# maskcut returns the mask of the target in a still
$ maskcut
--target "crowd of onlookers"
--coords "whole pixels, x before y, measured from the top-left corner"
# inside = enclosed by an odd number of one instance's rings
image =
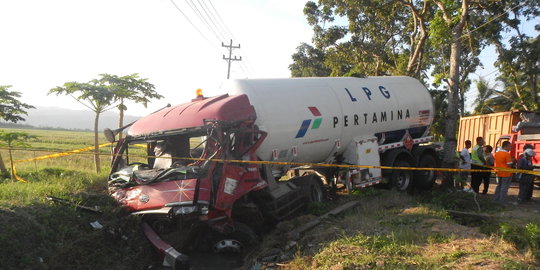
[[[529,144],[525,145],[522,153],[516,161],[510,154],[510,150],[512,146],[509,141],[504,141],[499,149],[493,154],[493,147],[485,144],[483,137],[476,137],[476,144],[473,148],[470,140],[465,141],[465,147],[459,153],[459,169],[485,170],[483,171],[470,171],[470,187],[475,193],[487,194],[489,189],[490,179],[492,173],[489,169],[495,169],[497,184],[494,195],[494,201],[501,203],[507,203],[508,190],[513,179],[519,183],[519,192],[517,202],[511,202],[517,204],[532,200],[534,180],[535,175],[526,173],[514,173],[507,169],[533,170],[533,165],[532,160],[535,155],[533,146]],[[467,182],[469,174],[469,171],[460,171],[460,177],[462,181],[458,181],[458,187],[462,189]],[[480,193],[480,187],[483,182],[483,188]]]

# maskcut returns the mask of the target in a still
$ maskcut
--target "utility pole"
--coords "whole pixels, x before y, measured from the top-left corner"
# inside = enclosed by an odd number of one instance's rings
[[[240,44],[237,45],[239,46],[233,46],[232,43],[232,38],[230,41],[230,45],[225,45],[222,41],[222,47],[225,47],[229,49],[229,56],[227,59],[224,54],[222,58],[228,62],[228,67],[227,78],[228,80],[230,76],[230,72],[231,62],[234,61],[241,61],[243,57],[237,58],[235,55],[234,58],[230,58],[232,57],[232,50],[240,48]]]

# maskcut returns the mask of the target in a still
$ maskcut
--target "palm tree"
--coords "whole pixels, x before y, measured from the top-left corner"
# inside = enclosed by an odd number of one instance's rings
[[[496,91],[489,83],[485,78],[481,77],[476,82],[476,86],[478,93],[476,100],[472,103],[474,107],[473,112],[474,115],[479,114],[484,114],[491,113],[495,112],[491,105],[494,103],[492,99]]]

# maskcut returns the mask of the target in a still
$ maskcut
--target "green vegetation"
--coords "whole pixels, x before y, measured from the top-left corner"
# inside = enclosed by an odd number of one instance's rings
[[[348,200],[360,200],[359,206],[322,221],[320,225],[307,232],[297,242],[297,248],[282,268],[291,269],[471,269],[482,267],[489,269],[532,269],[540,267],[540,216],[516,207],[504,207],[494,204],[487,198],[479,196],[475,199],[471,193],[434,191],[412,196],[384,189],[364,189],[328,202],[312,205],[308,210],[308,214],[279,224],[257,249],[263,252],[282,247],[285,233],[296,227]],[[93,170],[93,155],[80,154],[16,164],[18,174],[29,183],[24,183],[6,178],[0,179],[0,269],[144,269],[160,263],[153,250],[141,232],[138,219],[127,215],[108,195],[106,183],[107,172],[96,174]],[[29,141],[29,147],[37,150],[17,150],[13,152],[16,159],[32,158],[61,151],[83,148],[92,144],[94,134],[86,132],[25,130],[28,134],[37,136],[36,141]],[[473,212],[480,216],[461,218],[452,215],[449,210]],[[78,209],[73,205],[98,206],[103,213],[99,214]],[[47,200],[48,195],[71,201],[74,204],[62,204]],[[109,148],[101,149],[103,162],[110,160]],[[89,223],[98,222],[105,228],[95,230]],[[245,266],[249,268],[252,262],[247,258]]]
[[[137,265],[151,265],[154,261],[152,249],[142,234],[139,225],[139,220],[124,213],[114,200],[108,196],[106,182],[107,172],[96,174],[93,170],[93,155],[76,154],[68,156],[16,164],[20,176],[29,182],[25,183],[0,178],[0,269],[131,269]],[[24,130],[28,133],[38,137],[36,141],[30,141],[27,147],[44,151],[27,151],[19,150],[13,151],[15,159],[31,158],[63,151],[87,147],[92,144],[93,133],[87,132]],[[78,209],[74,205],[82,205],[91,207],[98,206],[103,213],[99,214]],[[48,200],[47,195],[70,200],[73,204],[62,204]],[[96,221],[105,227],[96,230],[89,224]],[[105,155],[101,157],[104,161],[111,158]],[[109,153],[106,148],[101,152]]]
[[[26,147],[13,151],[13,160],[19,160],[30,159],[72,150],[86,148],[93,145],[93,134],[90,132],[76,131],[72,131],[20,129],[3,129],[8,132],[24,132],[36,138],[29,142]],[[35,173],[43,169],[52,168],[70,169],[79,171],[90,172],[95,171],[93,162],[91,150],[71,155],[60,157],[20,163],[16,163],[16,168],[21,177],[29,173]],[[100,156],[105,169],[100,175],[106,175],[109,169],[110,155],[110,147],[102,147],[100,150]],[[7,157],[8,153],[7,149],[0,149],[0,154]],[[101,133],[99,139],[100,143],[105,143],[106,140]]]
[[[450,193],[437,191],[411,196],[390,191],[377,189],[371,189],[370,193],[361,193],[351,196],[355,199],[361,201],[361,206],[335,218],[326,220],[319,226],[304,235],[298,242],[298,248],[284,269],[475,269],[480,267],[490,269],[535,269],[540,266],[539,231],[540,217],[536,215],[525,215],[520,208],[504,208],[483,197],[477,199],[482,211],[475,211],[473,194],[460,192]],[[478,213],[480,220],[455,218],[448,214],[450,210]],[[307,221],[300,218],[292,221],[290,226],[294,227]],[[278,238],[283,233],[278,230],[275,234]],[[448,203],[454,199],[454,204]],[[493,218],[483,218],[488,215]],[[451,207],[445,209],[446,204]]]

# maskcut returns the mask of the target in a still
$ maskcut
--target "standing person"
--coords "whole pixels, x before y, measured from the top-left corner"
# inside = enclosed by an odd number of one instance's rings
[[[492,154],[492,150],[493,150],[492,146],[488,145],[487,144],[484,148],[484,158],[487,166],[493,167],[494,165],[494,157]],[[489,187],[491,175],[491,171],[487,171],[482,173],[483,190],[482,194],[487,194]]]
[[[471,153],[471,157],[472,161],[471,169],[483,170],[487,168],[482,166],[485,165],[485,161],[483,153],[484,153],[483,146],[485,143],[483,137],[476,137],[476,144],[473,148]],[[473,190],[477,193],[479,193],[479,187],[482,180],[482,176],[483,172],[471,172],[471,186]]]
[[[466,140],[465,143],[465,148],[462,149],[459,155],[460,160],[459,169],[471,169],[471,156],[469,152],[470,147],[471,149],[472,143],[470,140]],[[468,183],[468,178],[469,172],[465,171],[459,172],[462,179],[457,185],[458,188],[463,189],[464,185],[464,183]]]
[[[530,201],[532,199],[532,195],[534,187],[534,175],[522,173],[519,180],[519,184],[520,190],[519,188],[518,202]],[[531,144],[527,144],[523,147],[524,151],[520,156],[520,158],[518,161],[517,168],[524,170],[533,170],[534,168],[532,160],[535,156],[534,148]],[[523,195],[521,194],[523,189]]]
[[[497,185],[494,196],[494,201],[501,203],[505,203],[507,194],[511,181],[512,177],[512,173],[507,171],[496,170],[497,176]],[[511,148],[511,144],[509,141],[505,141],[502,143],[502,147],[494,156],[494,164],[496,168],[511,168],[514,162],[509,152]]]

